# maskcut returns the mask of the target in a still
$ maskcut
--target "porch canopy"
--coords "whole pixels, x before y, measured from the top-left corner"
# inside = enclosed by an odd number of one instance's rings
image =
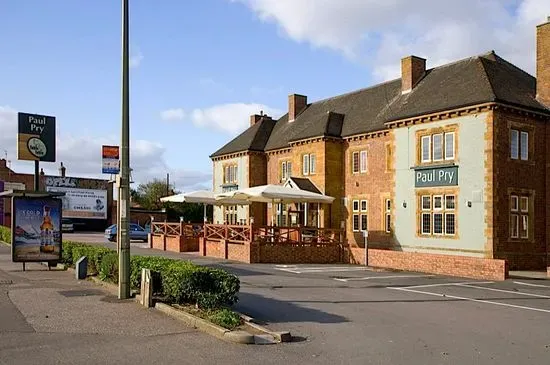
[[[268,184],[270,185],[265,185],[242,189],[217,195],[216,200],[222,201],[225,199],[232,199],[243,200],[251,202],[270,203],[274,204],[279,203],[285,204],[288,203],[317,203],[332,204],[335,198],[321,194],[303,190],[296,189],[291,187],[278,185]],[[272,213],[272,225],[274,221],[274,216]],[[272,207],[272,212],[275,210]]]
[[[239,200],[230,198],[220,199],[216,199],[216,195],[214,192],[206,190],[200,190],[187,193],[183,193],[165,197],[161,198],[161,202],[188,203],[198,203],[204,205],[204,221],[206,221],[206,205],[246,205],[251,204],[245,200]]]

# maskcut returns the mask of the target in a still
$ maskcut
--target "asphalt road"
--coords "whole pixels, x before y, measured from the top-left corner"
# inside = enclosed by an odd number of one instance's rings
[[[244,347],[240,363],[271,363],[360,364],[547,364],[550,357],[550,280],[512,280],[502,282],[480,281],[403,272],[385,271],[373,271],[363,267],[344,265],[291,265],[245,264],[199,257],[195,254],[168,253],[133,246],[133,254],[159,255],[192,260],[198,263],[225,268],[240,276],[242,287],[237,309],[267,322],[269,327],[278,330],[290,330],[297,339],[296,343],[265,347]],[[234,363],[227,346],[221,343],[208,350],[214,353],[229,351],[223,363]],[[105,244],[101,237],[96,235],[95,242]],[[82,240],[76,233],[74,240]],[[255,354],[249,360],[248,353]]]

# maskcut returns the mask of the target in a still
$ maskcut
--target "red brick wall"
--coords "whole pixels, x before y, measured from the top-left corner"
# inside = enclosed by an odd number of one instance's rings
[[[385,199],[392,199],[392,205],[396,205],[393,199],[394,180],[393,161],[394,149],[392,132],[383,136],[371,138],[347,141],[344,147],[344,153],[345,195],[347,199],[347,205],[344,211],[346,222],[346,238],[349,245],[355,247],[364,247],[364,240],[361,232],[353,232],[352,225],[352,201],[364,199],[368,201],[367,223],[369,232],[369,241],[378,244],[391,244],[393,235],[385,232],[385,216],[384,205]],[[353,173],[352,164],[352,155],[354,151],[359,152],[363,150],[367,150],[367,173]],[[386,164],[386,145],[391,147],[391,163],[388,170]]]
[[[494,258],[504,259],[508,261],[510,270],[539,270],[547,268],[546,219],[547,208],[546,173],[548,158],[546,140],[546,121],[532,116],[498,108],[493,111],[494,143],[494,150],[493,217],[494,221],[493,236],[493,244]],[[510,204],[509,197],[512,190],[530,192],[532,201],[532,213],[530,219],[533,226],[529,232],[530,239],[511,239],[510,234]],[[516,128],[529,131],[529,154],[528,161],[510,159],[510,128]]]
[[[227,259],[232,260],[248,263],[250,263],[250,245],[228,243],[227,248]]]
[[[402,270],[454,276],[478,279],[493,280],[505,280],[508,275],[508,271],[505,260],[478,258],[464,256],[444,255],[431,254],[385,250],[373,249],[368,249],[368,260],[369,266]],[[364,249],[356,248],[350,248],[349,258],[350,262],[364,265]]]
[[[301,263],[320,264],[328,264],[341,262],[341,251],[339,246],[321,246],[317,247],[309,246],[303,246],[287,244],[281,245],[274,245],[262,244],[259,246],[260,254],[259,258],[261,263],[299,264]]]
[[[259,186],[267,184],[267,169],[268,163],[266,154],[252,153],[249,156],[248,170],[249,182],[249,187]],[[254,217],[254,224],[263,225],[267,224],[267,205],[262,203],[252,203],[249,208],[249,217]]]
[[[165,240],[165,236],[163,235],[149,235],[151,244],[150,243],[151,248],[161,250],[165,251],[164,250],[166,249]]]
[[[181,236],[171,236],[167,235],[169,236],[165,236],[166,242],[166,246],[165,250],[175,252],[194,252],[199,251],[199,243],[198,238],[194,238]]]
[[[211,241],[207,240],[206,243],[206,250],[204,254],[205,256],[219,258],[225,259],[226,257],[225,246],[223,242],[221,241]]]

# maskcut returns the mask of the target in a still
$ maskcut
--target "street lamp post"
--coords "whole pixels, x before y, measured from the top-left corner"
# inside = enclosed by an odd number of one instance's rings
[[[129,157],[129,0],[122,0],[122,116],[121,147],[121,168],[119,184],[119,207],[118,228],[120,241],[119,244],[119,284],[118,299],[128,299],[130,296],[130,252],[129,225],[128,216],[130,207],[129,202],[130,183],[129,174],[130,170]]]

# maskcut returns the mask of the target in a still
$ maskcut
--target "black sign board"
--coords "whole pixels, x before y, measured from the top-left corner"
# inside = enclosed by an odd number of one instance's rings
[[[23,160],[55,162],[56,158],[56,136],[55,117],[24,113],[18,113],[18,159]]]

